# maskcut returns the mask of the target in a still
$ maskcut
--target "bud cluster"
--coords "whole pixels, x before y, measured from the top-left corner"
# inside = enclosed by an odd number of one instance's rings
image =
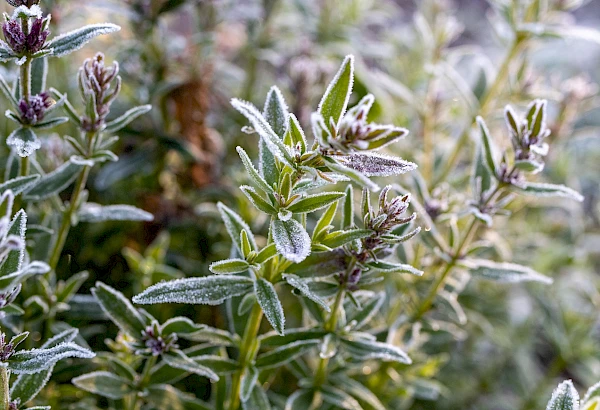
[[[549,147],[545,140],[550,134],[550,129],[547,128],[546,121],[546,100],[535,100],[528,106],[527,115],[523,118],[518,118],[510,106],[506,107],[505,114],[505,119],[509,129],[511,141],[514,152],[515,165],[517,169],[533,172],[540,172],[544,165],[543,157],[547,155]]]
[[[178,347],[176,343],[178,339],[176,334],[173,333],[165,337],[161,336],[160,330],[157,324],[151,326],[147,326],[145,330],[142,333],[142,341],[144,342],[145,348],[136,351],[136,354],[143,353],[148,353],[154,356],[158,356]]]
[[[0,333],[0,362],[6,362],[13,355],[14,351],[14,347],[12,343],[8,342],[6,342],[6,336],[4,333]]]
[[[97,53],[94,58],[86,59],[79,71],[79,83],[82,96],[88,107],[87,115],[82,118],[83,127],[88,131],[98,131],[104,126],[106,118],[110,111],[110,106],[120,92],[121,86],[121,79],[118,75],[119,70],[119,66],[116,61],[110,66],[105,66],[105,59],[103,53]],[[111,85],[114,81],[114,87],[111,91]]]
[[[45,18],[37,17],[30,23],[27,18],[22,19],[14,17],[5,21],[2,27],[4,36],[8,45],[15,54],[19,56],[34,54],[42,50],[50,33],[48,29],[49,23],[49,17]]]
[[[22,123],[27,124],[35,124],[42,120],[50,107],[54,105],[54,101],[47,92],[42,92],[41,94],[30,96],[28,100],[24,99],[21,99],[18,106],[20,113]]]
[[[25,6],[30,8],[34,5],[35,5],[39,4],[40,0],[7,0],[7,1],[11,6],[16,7]]]

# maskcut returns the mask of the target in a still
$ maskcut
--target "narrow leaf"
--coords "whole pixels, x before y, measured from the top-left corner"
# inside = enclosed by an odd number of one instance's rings
[[[285,221],[277,220],[273,220],[271,224],[271,230],[274,242],[279,253],[283,255],[287,259],[293,262],[298,263],[304,260],[310,253],[311,243],[310,238],[302,225],[294,219]]]
[[[326,125],[330,124],[330,119],[333,119],[333,124],[337,127],[346,110],[352,90],[354,77],[354,57],[351,55],[347,55],[340,68],[333,79],[328,86],[323,97],[318,106],[318,111],[324,119]]]
[[[280,301],[273,285],[263,278],[260,278],[254,282],[254,290],[257,300],[267,319],[276,331],[281,335],[283,335],[285,331],[285,319],[283,309]]]
[[[46,48],[48,49],[52,49],[52,55],[56,57],[60,57],[68,54],[84,46],[88,42],[97,36],[112,33],[120,30],[120,27],[114,24],[108,23],[96,24],[88,25],[70,32],[59,35],[47,43]]]

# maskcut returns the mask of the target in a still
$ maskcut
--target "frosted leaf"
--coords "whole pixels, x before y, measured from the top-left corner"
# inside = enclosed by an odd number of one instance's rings
[[[258,378],[259,374],[258,370],[255,366],[251,366],[246,369],[242,377],[241,382],[240,397],[243,402],[247,402],[249,399]]]
[[[44,274],[50,271],[49,265],[44,262],[39,261],[35,261],[26,265],[21,269],[17,271],[7,275],[0,277],[0,289],[12,289],[20,283],[21,283],[30,277],[37,275]]]
[[[347,339],[342,339],[342,343],[348,352],[357,359],[362,360],[379,359],[379,360],[396,362],[406,364],[410,364],[413,362],[404,351],[393,345],[372,340],[360,339],[351,340]]]
[[[279,253],[289,260],[296,263],[303,261],[310,253],[311,249],[311,243],[309,235],[301,224],[293,219],[285,221],[279,220],[274,220],[271,225],[271,228],[274,242]]]
[[[118,326],[120,330],[126,333],[131,337],[135,339],[140,338],[142,333],[145,329],[146,323],[143,317],[123,294],[115,289],[101,282],[97,282],[95,287],[92,290],[92,294],[102,309],[111,320],[114,323]]]
[[[8,190],[12,191],[14,195],[17,195],[28,189],[30,187],[41,177],[37,174],[32,175],[19,177],[9,180],[5,182],[0,185],[0,194]]]
[[[299,340],[280,346],[275,349],[258,356],[256,360],[256,367],[260,368],[261,370],[280,366],[285,363],[287,363],[311,349],[319,345],[320,341],[319,339],[310,339],[306,340]]]
[[[254,167],[252,162],[246,153],[243,148],[238,146],[236,149],[242,161],[244,166],[250,177],[256,185],[266,193],[270,193],[274,192],[273,188],[271,187]]]
[[[337,126],[339,122],[346,110],[350,96],[352,92],[354,77],[354,58],[351,54],[345,57],[340,68],[333,79],[328,86],[323,97],[318,106],[318,111],[322,116],[325,121],[325,124],[329,124],[332,117],[333,123]]]
[[[470,259],[461,261],[461,265],[469,269],[470,273],[475,276],[503,283],[515,283],[527,281],[532,281],[550,284],[554,281],[547,276],[543,275],[528,267],[512,263],[505,263],[481,259]]]
[[[272,86],[268,92],[263,110],[264,117],[275,133],[279,136],[283,136],[286,130],[289,112],[288,108],[280,89],[276,86]]]
[[[283,277],[286,281],[289,284],[300,292],[304,296],[323,307],[329,313],[331,310],[328,304],[316,294],[312,292],[308,285],[306,280],[304,280],[297,276],[292,274],[283,274]]]
[[[5,62],[10,61],[10,60],[15,58],[16,56],[5,41],[1,40],[0,41],[0,61]]]
[[[185,355],[181,351],[177,351],[172,353],[166,354],[162,356],[163,360],[171,367],[178,369],[184,370],[210,379],[213,381],[218,381],[219,377],[216,373],[207,367],[201,365]]]
[[[520,193],[522,193],[540,197],[563,197],[573,199],[579,202],[583,202],[584,198],[581,194],[574,190],[563,185],[558,185],[543,183],[525,182],[512,185],[514,190]]]
[[[83,166],[88,165],[80,163],[77,157],[73,155],[68,162],[66,162],[52,172],[41,177],[28,191],[25,195],[26,199],[37,200],[44,199],[61,192],[69,186],[77,177]]]
[[[73,384],[82,390],[115,400],[120,399],[133,392],[133,390],[128,380],[107,371],[97,371],[85,374],[72,379]]]
[[[133,298],[133,302],[139,304],[177,303],[217,305],[232,297],[243,295],[252,289],[253,285],[253,280],[247,277],[228,275],[221,275],[217,276],[212,276],[196,278],[188,278],[180,279],[159,283],[148,288],[143,292]]]
[[[25,237],[27,220],[27,216],[24,210],[20,210],[15,215],[9,225],[8,222],[8,217],[3,217],[2,225],[7,224],[5,230],[3,228],[2,247],[6,247],[6,242],[10,236],[16,237],[22,242],[21,246],[16,249],[9,251],[6,257],[0,266],[0,277],[3,278],[20,270],[24,259],[25,249]],[[12,205],[13,197],[11,191],[8,191],[2,195],[3,202],[8,199],[7,212],[12,212]]]
[[[242,254],[242,249],[240,239],[240,235],[242,230],[246,231],[249,240],[252,246],[252,250],[256,250],[257,246],[254,237],[250,228],[244,220],[236,213],[224,204],[220,202],[216,205],[227,230],[236,248],[240,255]]]
[[[237,99],[232,99],[231,104],[248,119],[253,127],[259,134],[271,153],[281,161],[287,165],[293,168],[293,160],[289,151],[279,136],[275,132],[267,121],[253,104]]]
[[[153,221],[153,215],[143,210],[133,206],[127,205],[115,205],[103,206],[99,204],[87,202],[82,206],[78,213],[78,217],[80,221],[85,222],[119,221]]]
[[[352,410],[362,410],[363,408],[357,400],[348,393],[342,390],[332,386],[324,385],[321,389],[321,394],[324,402],[329,404],[333,406],[333,408],[339,409]]]
[[[273,285],[263,278],[260,278],[254,282],[254,290],[257,300],[267,319],[279,335],[283,335],[285,330],[285,318],[283,308]]]
[[[83,27],[60,35],[52,39],[45,47],[49,49],[53,49],[52,56],[61,57],[81,48],[89,41],[98,36],[115,32],[121,30],[120,26],[110,23],[88,25]]]
[[[138,117],[148,112],[152,109],[152,105],[142,105],[130,109],[123,114],[119,117],[107,123],[104,131],[108,133],[112,133],[116,132],[120,130],[126,126]]]
[[[277,215],[279,220],[284,221],[288,221],[292,218],[293,214],[293,213],[286,209],[280,209]]]
[[[579,410],[579,395],[574,386],[571,380],[566,380],[560,384],[554,391],[550,400],[547,405],[546,410]]]
[[[600,397],[600,382],[599,382],[594,385],[588,389],[582,401],[582,404],[587,404],[587,402],[595,398]]]
[[[380,154],[372,153],[358,153],[345,156],[336,156],[335,159],[346,166],[359,172],[367,176],[387,176],[404,174],[417,168],[417,165],[411,162],[398,158]]]
[[[271,406],[269,402],[269,399],[265,391],[259,383],[256,383],[250,395],[247,400],[242,402],[242,410],[254,410],[258,409],[263,410],[271,410]]]
[[[29,128],[21,127],[12,132],[7,138],[6,142],[8,146],[13,148],[17,153],[20,157],[28,157],[41,147],[41,142],[38,138],[36,134]]]
[[[35,398],[39,392],[43,389],[49,380],[52,374],[53,366],[52,366],[47,369],[35,374],[22,374],[18,376],[16,380],[12,383],[10,391],[11,400],[20,399],[22,403],[26,403]]]
[[[59,360],[70,357],[83,358],[92,358],[96,355],[89,350],[72,343],[68,343],[62,343],[54,347],[46,349],[36,349],[19,351],[12,355],[9,360],[9,369],[16,374],[31,374],[39,372],[52,366]]]

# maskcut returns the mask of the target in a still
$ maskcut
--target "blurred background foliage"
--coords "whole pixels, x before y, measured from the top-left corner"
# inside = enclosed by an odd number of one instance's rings
[[[91,273],[78,298],[84,302],[94,281],[102,280],[130,296],[167,277],[207,275],[210,262],[228,257],[231,245],[214,205],[219,200],[239,211],[257,232],[266,233],[266,220],[243,204],[237,185],[246,180],[234,149],[238,145],[252,153],[257,139],[239,131],[246,122],[229,106],[230,97],[240,97],[260,105],[272,83],[279,86],[302,124],[309,129],[309,115],[344,54],[356,55],[355,99],[370,92],[377,97],[371,120],[401,125],[412,131],[408,138],[395,146],[396,153],[419,164],[422,175],[432,188],[416,196],[443,226],[445,215],[463,208],[467,200],[469,156],[459,156],[450,169],[443,169],[454,145],[478,113],[484,115],[493,132],[502,135],[502,109],[508,103],[521,107],[533,98],[548,98],[553,141],[550,156],[540,180],[563,182],[586,195],[584,204],[553,199],[535,203],[520,198],[511,205],[512,217],[499,217],[485,238],[502,259],[521,262],[555,279],[553,286],[532,285],[507,286],[471,280],[457,299],[450,298],[437,309],[445,312],[445,319],[412,329],[404,336],[415,364],[409,368],[382,366],[373,373],[369,367],[361,369],[365,383],[394,409],[541,409],[557,381],[571,377],[581,388],[600,380],[600,101],[597,84],[600,80],[600,37],[584,28],[600,28],[600,1],[552,0],[537,2],[548,7],[546,21],[574,31],[560,38],[535,39],[514,51],[506,68],[502,63],[511,50],[510,31],[499,16],[509,0],[411,0],[100,0],[96,1],[44,0],[41,5],[52,13],[53,31],[65,31],[85,23],[111,21],[124,27],[118,35],[95,40],[92,46],[51,64],[52,85],[76,96],[75,74],[82,60],[99,50],[121,63],[124,89],[114,110],[116,115],[134,105],[150,103],[155,108],[124,131],[120,141],[120,161],[106,165],[91,177],[90,200],[100,203],[129,203],[154,213],[155,221],[147,224],[127,223],[83,224],[73,229],[66,246],[71,256],[62,260],[56,273],[63,279],[86,268]],[[108,349],[104,341],[117,335],[99,313],[73,310],[62,313],[66,322],[78,327],[95,351]],[[66,364],[56,368],[54,379],[44,393],[54,408],[64,409],[69,401],[82,410],[89,403],[103,405],[67,384],[75,371]],[[390,295],[379,325],[383,329],[400,322],[406,303],[421,284],[387,277],[384,287]],[[222,307],[158,306],[152,311],[160,321],[177,313],[214,326],[227,326]],[[60,137],[46,138],[40,160],[59,163],[70,155]],[[199,377],[189,377],[182,387],[202,398],[210,395],[210,386]],[[419,245],[413,246],[402,255],[417,267],[428,266]],[[274,379],[272,390],[284,396],[289,388]],[[450,285],[460,290],[466,283],[458,272]],[[410,175],[391,182],[414,187]],[[3,76],[14,79],[15,73],[2,66]],[[294,298],[289,298],[285,312],[293,312]],[[501,82],[493,82],[500,70],[506,70]],[[301,317],[288,313],[289,320],[299,322]],[[63,134],[76,132],[63,125]],[[494,98],[485,98],[494,86]],[[4,118],[0,129],[9,130]]]

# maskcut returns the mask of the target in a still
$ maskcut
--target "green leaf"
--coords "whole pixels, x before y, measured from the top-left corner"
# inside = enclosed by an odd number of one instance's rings
[[[309,350],[317,346],[321,341],[317,339],[311,339],[307,340],[300,340],[284,345],[265,353],[260,354],[257,358],[255,364],[260,370],[281,366],[284,364],[288,363],[297,357],[305,353]]]
[[[275,244],[269,244],[260,251],[256,256],[253,262],[256,263],[261,264],[269,260],[275,256],[277,255],[277,250]]]
[[[15,196],[25,191],[34,184],[40,179],[40,174],[36,174],[32,175],[19,177],[12,179],[0,184],[0,194],[8,190],[11,190]]]
[[[133,303],[144,304],[171,303],[200,304],[217,305],[230,298],[236,296],[240,296],[252,290],[253,286],[253,280],[247,277],[227,275],[180,279],[159,283],[148,288],[143,292],[133,298]]]
[[[409,273],[418,276],[422,276],[424,272],[413,267],[413,266],[406,264],[398,264],[380,261],[376,262],[371,262],[367,263],[367,266],[387,274],[398,273]]]
[[[353,189],[350,183],[345,190],[345,197],[343,205],[343,216],[341,229],[347,229],[354,226],[354,206]]]
[[[381,402],[375,393],[374,393],[362,384],[338,372],[336,375],[329,376],[336,382],[336,385],[357,399],[360,404],[365,403],[368,407],[362,406],[367,409],[374,410],[386,410],[385,406]]]
[[[227,259],[212,263],[209,267],[210,271],[216,274],[231,274],[245,272],[250,268],[250,264],[244,260],[240,259]]]
[[[249,366],[251,367],[246,368],[241,380],[240,399],[244,402],[248,401],[252,393],[258,379],[259,373],[258,369],[253,366]]]
[[[330,119],[332,119],[334,125],[337,127],[346,110],[352,90],[354,78],[354,56],[348,55],[344,60],[339,70],[327,88],[323,97],[318,106],[318,111],[324,119],[327,126],[330,126]]]
[[[595,398],[596,398],[600,397],[600,382],[599,382],[594,385],[588,389],[582,401],[583,404],[587,404],[587,402]]]
[[[478,116],[477,118],[477,122],[480,128],[483,145],[485,161],[487,166],[494,177],[497,175],[497,166],[494,154],[494,149],[492,141],[487,126],[484,121],[482,117]]]
[[[8,366],[11,371],[16,374],[31,374],[40,372],[51,367],[59,360],[70,357],[85,358],[91,358],[95,356],[94,353],[73,343],[62,343],[54,347],[46,349],[42,349],[22,350],[15,353],[10,357]]]
[[[287,207],[287,211],[288,210],[294,213],[307,213],[312,212],[325,207],[332,203],[337,201],[346,194],[339,192],[326,192],[322,193],[305,196]]]
[[[289,134],[289,138],[293,146],[295,149],[298,144],[300,148],[300,153],[305,153],[307,148],[306,138],[304,132],[299,123],[298,120],[294,114],[290,113],[289,116],[288,125],[286,135],[287,137]],[[284,142],[286,139],[284,137]]]
[[[69,186],[77,177],[85,165],[90,165],[84,161],[83,162],[72,156],[71,159],[63,164],[52,172],[41,177],[25,195],[25,199],[30,200],[42,200],[61,192]]]
[[[217,205],[226,229],[230,236],[240,255],[243,254],[240,239],[241,231],[245,230],[252,246],[252,250],[256,250],[257,248],[255,240],[249,227],[239,215],[219,201]]]
[[[528,182],[527,181],[519,183],[518,185],[512,185],[512,188],[517,192],[540,197],[563,197],[573,199],[579,202],[583,202],[584,197],[576,191],[563,185],[558,185],[543,183]]]
[[[15,273],[21,269],[25,253],[25,236],[27,220],[27,216],[24,210],[19,210],[12,219],[7,232],[7,238],[12,235],[19,237],[23,244],[16,249],[10,250],[0,266],[0,278],[3,278],[8,275]]]
[[[104,131],[108,133],[112,133],[116,132],[120,130],[126,126],[138,117],[148,112],[152,109],[152,105],[142,105],[130,109],[123,114],[119,117],[107,123]]]
[[[193,341],[197,341],[208,342],[217,344],[225,346],[238,346],[240,340],[238,336],[230,333],[224,330],[219,329],[204,325],[203,324],[201,329],[191,334],[185,336],[186,339]]]
[[[267,182],[259,173],[254,167],[252,162],[246,153],[239,145],[236,149],[248,174],[254,183],[262,190],[266,193],[273,193],[274,191],[272,186],[267,183]]]
[[[135,339],[139,339],[146,326],[144,319],[127,298],[120,292],[101,282],[96,282],[96,287],[92,289],[92,293],[102,309],[119,328],[130,336]]]
[[[357,400],[344,391],[334,387],[326,385],[321,386],[321,394],[324,402],[326,402],[334,406],[339,409],[350,410],[363,410]]]
[[[213,381],[218,381],[219,377],[216,373],[207,367],[200,364],[196,362],[192,359],[186,356],[183,352],[179,351],[174,351],[161,356],[162,358],[169,366],[205,377],[209,378]]]
[[[245,194],[248,199],[255,207],[261,211],[270,215],[274,215],[277,214],[277,211],[269,201],[263,198],[252,187],[245,185],[240,186],[241,191]]]
[[[315,240],[321,236],[326,234],[330,229],[337,210],[338,205],[337,201],[333,202],[321,216],[317,222],[313,231],[312,237],[312,241],[315,242]]]
[[[78,29],[57,36],[47,43],[46,48],[48,49],[52,49],[52,56],[59,57],[66,55],[82,47],[91,40],[97,36],[112,33],[120,30],[120,27],[114,24],[108,23],[96,24],[88,25]]]
[[[363,326],[367,324],[377,313],[380,309],[384,302],[386,296],[384,292],[377,293],[353,315],[349,316],[347,320],[349,322],[356,321],[356,324],[354,325],[354,329],[359,329]]]
[[[258,133],[268,149],[275,157],[285,164],[293,168],[294,161],[290,153],[280,137],[276,134],[271,126],[258,110],[251,103],[236,99],[232,99],[231,104],[249,120],[253,127]],[[262,177],[267,177],[264,173]]]
[[[14,148],[17,153],[20,157],[27,157],[33,154],[37,150],[41,147],[41,143],[37,136],[31,128],[27,127],[20,127],[12,132],[6,139],[6,144],[10,147]]]
[[[242,402],[242,406],[243,410],[271,410],[268,398],[264,390],[259,384],[255,384],[254,388],[247,401]]]
[[[554,391],[550,400],[547,405],[546,410],[579,410],[579,395],[573,384],[571,380],[568,380],[561,383]]]
[[[50,271],[49,265],[44,262],[35,261],[26,265],[21,269],[17,271],[7,275],[0,277],[0,289],[5,289],[10,291],[19,284],[23,282],[30,277],[37,275],[45,274]]]
[[[211,406],[188,393],[183,392],[170,385],[164,384],[155,384],[147,388],[148,395],[146,396],[146,400],[153,405],[153,408],[158,409],[181,410],[212,410]]]
[[[378,176],[387,176],[400,175],[415,170],[418,165],[400,158],[371,152],[366,153],[353,153],[342,156],[335,156],[337,162],[367,177]],[[343,174],[352,179],[354,179],[348,174]],[[362,185],[369,188],[367,184]],[[328,164],[330,168],[332,167]]]
[[[311,248],[311,242],[307,232],[301,224],[293,218],[286,221],[276,219],[271,222],[271,233],[278,252],[287,259],[296,263],[302,262],[310,254]]]
[[[283,309],[273,284],[272,284],[263,278],[260,278],[254,282],[254,290],[257,300],[267,319],[276,331],[281,335],[283,335],[285,331],[285,319]]]
[[[212,410],[212,407],[190,394],[183,392],[168,384],[156,384],[148,387],[147,389],[148,395],[146,396],[146,400],[154,405],[156,409],[183,410]]]
[[[310,328],[296,328],[294,329],[290,329],[286,331],[285,335],[282,336],[273,331],[264,334],[259,337],[260,341],[261,347],[278,347],[292,343],[296,341],[301,341],[318,339],[322,339],[330,333],[322,329]]]
[[[314,392],[311,390],[300,389],[291,394],[286,401],[285,410],[303,410],[310,409],[313,401]]]
[[[288,115],[288,109],[282,94],[276,86],[272,86],[267,95],[263,110],[263,115],[266,121],[271,127],[274,132],[281,139],[286,131],[286,123]],[[263,177],[271,187],[276,183],[279,177],[279,170],[276,163],[274,155],[268,147],[270,145],[260,137],[259,144],[259,168]]]
[[[92,222],[90,223],[109,221],[152,221],[154,218],[152,214],[136,207],[129,205],[112,205],[104,206],[95,203],[87,202],[78,210],[78,219],[82,222]]]
[[[508,283],[515,283],[527,281],[541,282],[546,284],[550,284],[554,281],[548,277],[543,275],[528,267],[512,263],[504,263],[481,259],[467,259],[460,262],[462,266],[466,267],[472,275],[486,279],[493,280],[497,282]]]
[[[58,289],[57,297],[57,301],[60,302],[67,303],[74,295],[88,278],[89,276],[88,271],[83,271],[69,277],[69,279],[61,284]]]
[[[355,358],[359,360],[368,360],[375,359],[387,362],[396,362],[404,364],[410,364],[413,362],[404,351],[393,345],[365,339],[357,339],[353,340],[342,338],[342,343],[348,352]]]
[[[79,388],[88,392],[112,399],[120,399],[134,392],[134,390],[128,380],[106,371],[97,371],[85,374],[72,379],[72,383]]]
[[[238,362],[230,359],[214,355],[203,355],[191,357],[192,360],[201,365],[210,369],[219,375],[224,375],[233,373],[239,370],[239,366]]]
[[[337,248],[347,243],[351,242],[355,240],[364,238],[369,236],[373,234],[373,231],[369,229],[349,229],[351,230],[340,231],[336,231],[329,234],[322,239],[320,243],[330,248]]]
[[[306,282],[306,281],[295,275],[291,274],[283,274],[283,277],[286,281],[289,284],[300,292],[304,296],[308,298],[321,306],[328,312],[331,310],[328,304],[322,299],[317,295],[312,292]]]
[[[204,325],[200,325],[195,323],[188,318],[184,317],[175,317],[169,319],[161,325],[161,335],[169,335],[173,333],[177,334],[180,337],[186,338],[186,336],[194,333],[204,328]]]

